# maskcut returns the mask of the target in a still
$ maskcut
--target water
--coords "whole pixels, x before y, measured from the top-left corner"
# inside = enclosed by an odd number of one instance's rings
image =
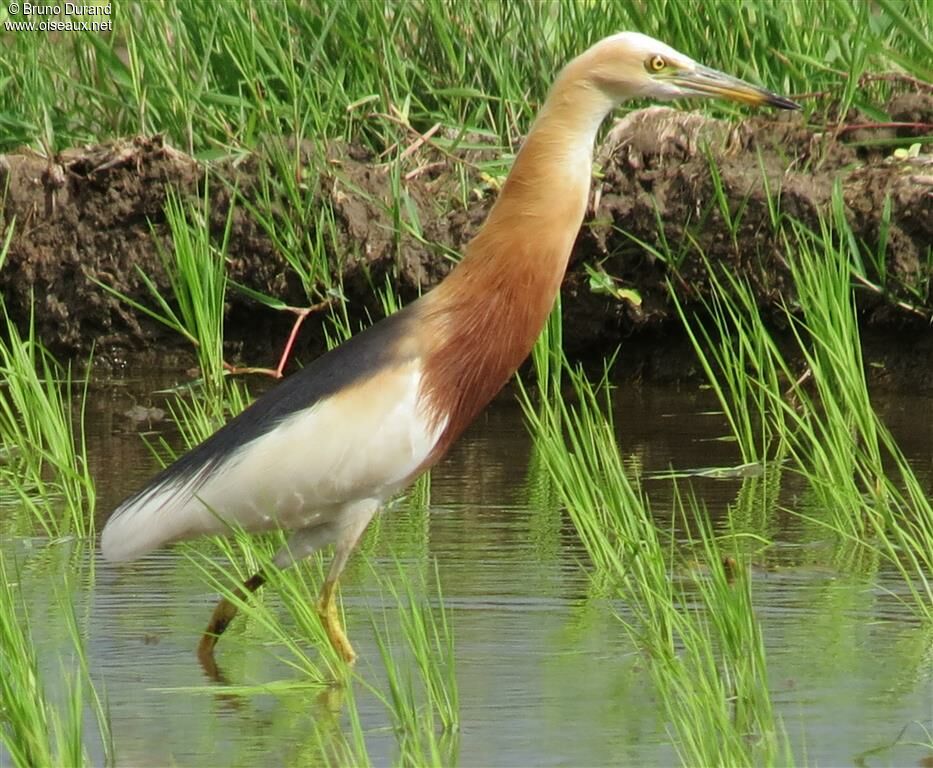
[[[627,611],[593,591],[584,568],[586,556],[531,459],[531,445],[517,404],[508,395],[492,406],[432,475],[429,515],[399,504],[383,517],[346,573],[342,586],[350,636],[360,655],[359,676],[379,686],[384,678],[371,624],[395,607],[380,589],[372,568],[392,573],[391,557],[422,565],[430,580],[436,558],[442,591],[453,621],[462,728],[449,748],[462,765],[670,765],[678,762],[644,659],[612,613]],[[29,539],[4,540],[4,554],[16,554],[41,669],[55,696],[72,661],[72,643],[55,610],[56,573],[79,572],[94,558],[93,577],[81,579],[70,596],[86,629],[92,676],[108,702],[118,763],[126,766],[308,764],[347,727],[347,709],[338,692],[309,688],[238,695],[205,677],[193,651],[216,597],[177,548],[161,551],[130,565],[111,566],[88,547]],[[933,631],[917,622],[895,596],[904,590],[892,573],[870,580],[834,568],[832,545],[793,516],[777,514],[767,534],[775,541],[753,572],[752,590],[766,645],[771,696],[800,761],[813,765],[929,765],[933,717]],[[621,452],[646,473],[738,464],[735,448],[720,438],[726,430],[709,393],[692,389],[623,386],[614,397]],[[96,390],[89,412],[90,448],[102,513],[152,475],[153,461],[124,410],[154,388],[148,383]],[[229,684],[258,684],[297,678],[282,660],[283,651],[240,620],[219,643],[218,661]],[[932,471],[933,424],[915,415],[933,412],[933,398],[898,396],[877,404],[929,488]],[[384,704],[361,684],[354,696],[373,763],[393,763],[398,750]],[[742,478],[696,478],[691,485],[717,520],[742,488]],[[669,526],[671,482],[657,479],[645,481],[660,526]],[[171,437],[170,425],[154,424]]]

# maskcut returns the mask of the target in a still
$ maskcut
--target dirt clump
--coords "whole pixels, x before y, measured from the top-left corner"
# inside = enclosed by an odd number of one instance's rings
[[[8,313],[22,326],[34,314],[38,336],[58,354],[83,355],[92,346],[110,359],[133,358],[148,349],[185,349],[185,341],[102,289],[101,283],[143,304],[153,305],[141,273],[169,292],[157,245],[172,247],[164,206],[170,188],[192,201],[209,196],[212,228],[220,235],[234,205],[227,256],[230,280],[298,307],[338,294],[354,324],[382,316],[373,289],[390,280],[405,301],[432,287],[449,271],[459,248],[477,231],[495,198],[496,181],[479,170],[496,150],[475,149],[454,156],[427,141],[392,164],[354,145],[271,142],[247,157],[200,163],[155,137],[140,137],[70,150],[48,159],[30,152],[0,156],[0,183],[5,192],[0,224],[15,227],[0,282]],[[832,210],[835,188],[854,238],[868,254],[883,254],[883,263],[866,264],[869,275],[858,296],[864,326],[910,343],[929,333],[933,230],[933,157],[920,152],[899,158],[851,144],[840,131],[813,132],[799,115],[754,118],[736,124],[655,106],[628,114],[611,127],[596,153],[597,172],[590,210],[579,236],[564,287],[565,336],[574,355],[603,354],[628,339],[634,351],[649,346],[664,355],[664,337],[680,333],[667,285],[690,307],[710,290],[704,259],[748,280],[777,324],[793,296],[778,220],[795,220],[815,231]],[[231,287],[226,318],[230,353],[257,365],[273,363],[292,318],[274,311]],[[890,111],[904,124],[933,123],[933,96],[920,93],[897,96]],[[305,282],[283,256],[282,248],[300,250],[300,259],[325,258],[334,280]],[[323,314],[306,323],[298,356],[323,350]],[[647,352],[632,355],[633,371],[664,370]],[[595,273],[620,290],[603,291]]]
[[[167,189],[172,186],[182,194],[195,194],[204,171],[193,159],[166,146],[160,138],[140,138],[69,150],[50,161],[31,153],[0,156],[0,184],[4,190],[3,227],[15,227],[7,258],[0,275],[0,285],[9,314],[24,325],[34,315],[38,337],[57,352],[85,354],[92,345],[131,349],[144,343],[153,336],[152,323],[99,287],[98,281],[139,300],[144,290],[138,271],[156,275],[162,272],[153,237],[164,217]]]

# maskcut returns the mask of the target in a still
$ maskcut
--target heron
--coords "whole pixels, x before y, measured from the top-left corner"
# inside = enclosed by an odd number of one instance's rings
[[[622,32],[601,40],[569,62],[558,74],[481,229],[462,249],[462,259],[433,290],[321,356],[282,381],[116,508],[102,532],[102,554],[110,561],[129,561],[171,542],[205,535],[228,534],[234,526],[255,533],[280,528],[291,532],[285,545],[275,554],[270,567],[284,570],[330,544],[334,553],[319,595],[317,610],[332,648],[349,664],[357,657],[341,623],[335,596],[340,575],[366,527],[385,503],[438,461],[517,370],[529,354],[557,297],[588,204],[595,138],[602,122],[617,105],[630,98],[668,100],[684,97],[712,97],[785,109],[799,109],[796,103],[770,91],[702,65],[665,44],[641,33]],[[215,609],[198,646],[199,655],[212,657],[216,642],[237,612],[237,603],[224,597]],[[236,593],[240,602],[266,581],[262,571],[248,579]]]

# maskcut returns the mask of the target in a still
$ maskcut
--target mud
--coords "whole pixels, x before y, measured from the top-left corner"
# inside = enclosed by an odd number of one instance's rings
[[[451,156],[429,142],[414,145],[401,161],[391,165],[355,146],[272,143],[247,157],[202,164],[174,149],[156,135],[70,150],[50,159],[27,152],[0,157],[3,231],[15,224],[0,284],[8,312],[23,327],[33,312],[38,336],[59,355],[84,356],[93,345],[101,360],[140,360],[151,350],[187,352],[185,341],[100,288],[100,282],[147,305],[152,303],[139,272],[151,275],[162,291],[168,290],[155,242],[171,246],[163,207],[169,188],[192,200],[208,192],[214,229],[220,237],[231,201],[237,194],[228,251],[231,280],[301,307],[324,297],[325,285],[303,286],[247,202],[271,198],[274,217],[308,233],[306,242],[323,246],[330,264],[339,265],[347,311],[354,324],[382,314],[372,290],[389,276],[405,301],[441,280],[453,264],[449,255],[476,233],[495,198],[497,179],[480,171],[496,154],[479,148]],[[566,336],[573,356],[597,356],[624,345],[623,366],[630,374],[673,379],[687,372],[688,353],[668,293],[668,280],[688,306],[695,306],[709,288],[702,256],[749,280],[780,334],[781,305],[795,301],[785,259],[786,244],[775,234],[774,216],[791,217],[814,229],[831,210],[835,184],[840,188],[846,218],[865,253],[884,252],[884,291],[862,285],[857,302],[869,350],[876,348],[881,375],[933,388],[933,344],[930,340],[933,225],[933,155],[899,158],[854,144],[856,139],[930,132],[911,125],[814,132],[799,115],[752,118],[737,125],[663,107],[632,112],[615,124],[597,150],[598,179],[563,289]],[[293,319],[230,289],[227,310],[228,357],[258,365],[273,364]],[[933,124],[933,94],[901,94],[888,106],[894,123]],[[293,160],[290,168],[310,204],[297,207],[282,185],[273,185],[284,149]],[[323,316],[314,316],[304,327],[297,356],[307,358],[323,349]],[[314,232],[322,208],[334,214],[326,232]],[[606,274],[601,287],[593,282],[593,267]],[[463,201],[461,177],[465,175],[470,195]],[[673,262],[658,258],[657,251],[672,254]],[[869,266],[869,281],[883,280]],[[846,125],[864,123],[852,115]]]

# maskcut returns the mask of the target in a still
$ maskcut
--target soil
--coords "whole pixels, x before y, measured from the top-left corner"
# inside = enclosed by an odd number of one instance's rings
[[[170,188],[193,200],[209,195],[213,228],[220,237],[236,194],[228,250],[230,279],[297,307],[325,297],[325,285],[304,287],[248,202],[273,197],[272,211],[307,232],[307,243],[323,243],[329,263],[340,265],[342,296],[354,325],[382,315],[373,290],[390,278],[404,301],[433,286],[451,269],[451,254],[477,231],[494,200],[498,180],[479,171],[496,153],[478,148],[451,156],[427,141],[391,165],[355,146],[332,144],[322,151],[309,144],[271,142],[247,157],[200,163],[153,135],[72,149],[49,159],[30,152],[0,156],[0,184],[5,191],[0,218],[4,231],[15,222],[0,286],[9,315],[24,329],[33,313],[37,335],[58,355],[84,357],[93,346],[98,360],[135,363],[189,352],[186,341],[101,288],[103,283],[141,303],[153,304],[141,274],[150,275],[162,292],[169,292],[157,245],[172,247],[164,207]],[[933,390],[933,294],[933,155],[897,158],[856,144],[853,139],[930,132],[908,126],[815,132],[799,114],[759,117],[735,124],[656,106],[628,114],[613,126],[597,150],[598,173],[589,213],[577,241],[563,291],[565,334],[571,356],[596,359],[622,345],[621,372],[631,376],[682,378],[694,369],[667,287],[670,282],[686,307],[697,307],[709,288],[702,256],[751,282],[778,335],[782,332],[780,307],[795,302],[782,242],[771,220],[787,216],[819,231],[819,217],[832,215],[834,187],[840,190],[845,217],[864,253],[884,253],[884,291],[860,285],[857,303],[873,376]],[[273,366],[293,320],[231,287],[226,311],[227,359]],[[893,122],[933,124],[933,93],[900,94],[888,107]],[[324,347],[324,312],[304,324],[296,353],[299,360],[318,354]],[[310,203],[299,211],[284,184],[272,186],[285,148],[293,174]],[[326,232],[314,231],[321,209],[334,213]],[[410,224],[399,229],[390,211],[399,209]],[[657,257],[665,243],[676,264]],[[461,179],[465,173],[471,194],[464,202]],[[869,267],[869,283],[882,281]],[[865,121],[849,115],[848,126]]]

